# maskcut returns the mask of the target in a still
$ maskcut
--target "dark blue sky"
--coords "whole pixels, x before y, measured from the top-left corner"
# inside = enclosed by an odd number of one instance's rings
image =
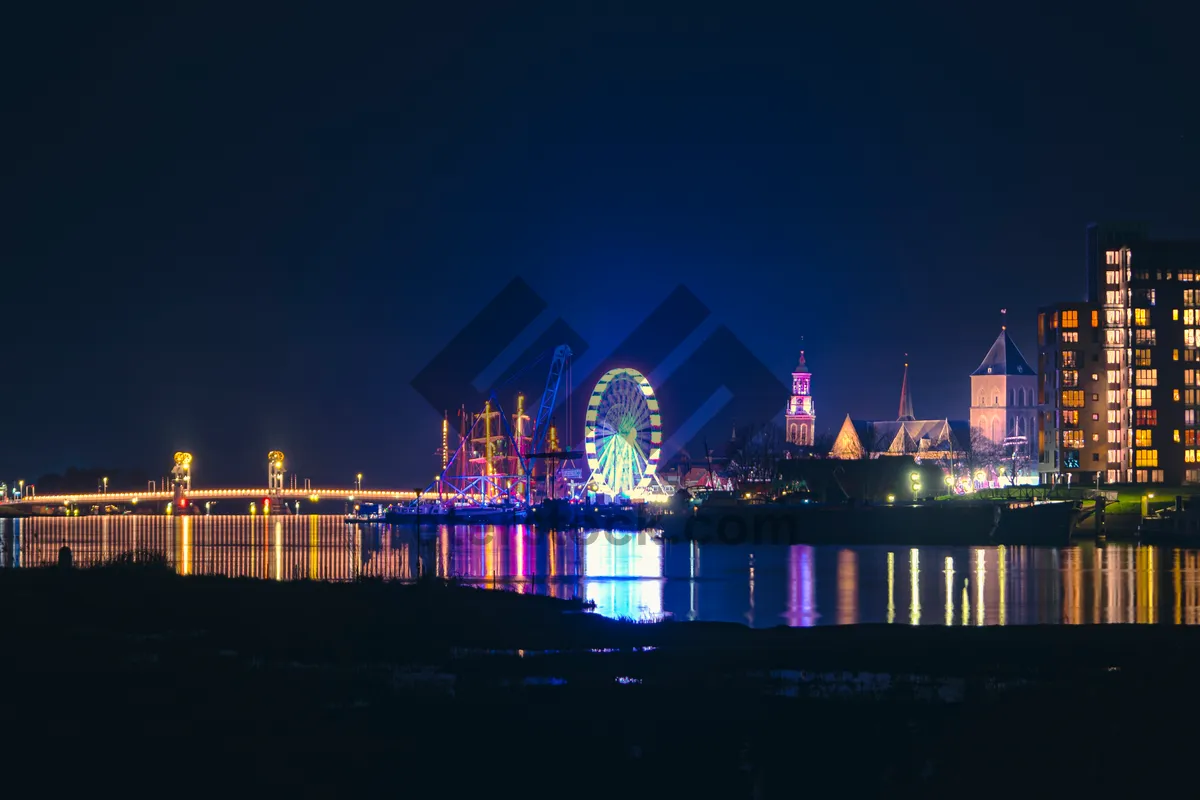
[[[80,4],[77,8],[31,4],[5,23],[7,173],[0,185],[7,350],[0,477],[26,477],[76,464],[165,469],[177,448],[197,454],[197,481],[259,481],[267,449],[282,448],[300,474],[343,485],[360,469],[377,483],[406,485],[432,477],[438,418],[408,382],[510,278],[520,274],[598,350],[614,345],[680,282],[687,285],[772,369],[786,375],[805,336],[821,428],[835,429],[845,415],[891,418],[896,412],[903,354],[909,351],[917,415],[966,417],[968,377],[998,332],[1000,307],[1009,308],[1010,330],[1031,361],[1036,306],[1083,294],[1083,228],[1090,220],[1137,219],[1164,236],[1200,233],[1200,137],[1193,19],[1142,4],[1047,16],[1009,4],[988,13],[957,4],[811,8],[804,4],[559,2],[539,4],[423,4],[390,9],[348,4]]]

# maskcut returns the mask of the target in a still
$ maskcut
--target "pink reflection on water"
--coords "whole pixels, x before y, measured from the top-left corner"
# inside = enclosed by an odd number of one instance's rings
[[[813,546],[803,545],[795,545],[789,548],[788,561],[788,608],[785,617],[791,627],[810,627],[815,625],[818,618],[815,595],[814,552]]]

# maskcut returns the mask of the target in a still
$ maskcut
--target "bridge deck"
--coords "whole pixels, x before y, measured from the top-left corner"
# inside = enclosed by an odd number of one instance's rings
[[[191,489],[183,493],[190,501],[233,499],[244,499],[251,500],[277,496],[286,499],[347,499],[374,501],[391,501],[413,499],[418,495],[415,491],[387,490],[323,489],[284,489],[275,496],[265,487],[250,487],[246,488]],[[175,497],[172,491],[120,492],[40,495],[24,498],[12,502],[33,505],[62,504],[91,504],[171,501]]]

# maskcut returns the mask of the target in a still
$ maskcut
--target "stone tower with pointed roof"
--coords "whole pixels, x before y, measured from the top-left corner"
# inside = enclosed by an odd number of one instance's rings
[[[792,393],[785,412],[785,422],[786,442],[797,445],[808,446],[813,445],[815,428],[815,407],[811,392],[811,374],[806,363],[804,351],[801,351],[798,363],[792,374]]]
[[[1025,437],[1029,444],[1035,440],[1037,427],[1036,372],[1027,362],[1007,332],[1007,325],[1002,325],[1001,331],[978,368],[971,375],[971,399],[970,422],[972,429],[977,429],[990,440],[999,444],[1009,437]]]

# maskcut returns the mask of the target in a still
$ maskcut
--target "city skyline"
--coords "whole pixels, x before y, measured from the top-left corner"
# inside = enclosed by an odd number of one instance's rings
[[[217,12],[84,8],[67,20],[31,5],[13,21],[12,73],[29,76],[13,90],[15,171],[3,185],[10,387],[0,404],[7,429],[0,474],[16,478],[99,464],[151,470],[178,449],[196,453],[205,470],[238,484],[258,479],[262,454],[280,447],[316,482],[335,484],[360,471],[385,485],[416,485],[436,462],[440,415],[409,384],[487,301],[520,276],[600,354],[613,350],[676,286],[684,285],[782,382],[804,348],[817,381],[823,433],[842,417],[888,419],[905,352],[921,416],[955,418],[969,404],[964,375],[994,336],[1002,307],[1019,348],[1034,352],[1036,308],[1081,294],[1083,227],[1092,220],[1145,220],[1160,238],[1195,237],[1200,193],[1196,111],[1186,103],[1189,56],[1182,30],[1150,16],[1046,17],[1033,29],[1023,20],[883,8],[870,28],[850,9],[786,10],[766,20],[712,5],[680,14],[504,10],[480,6],[381,10],[369,26],[351,15],[240,11],[237,26]],[[1097,58],[1102,46],[1119,47],[1125,59]],[[1116,100],[1159,112],[1126,114]]]

